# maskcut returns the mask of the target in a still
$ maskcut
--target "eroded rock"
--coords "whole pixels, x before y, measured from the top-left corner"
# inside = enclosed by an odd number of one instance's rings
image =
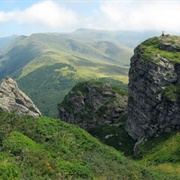
[[[0,86],[0,109],[4,111],[10,112],[14,112],[21,116],[26,115],[36,118],[41,116],[41,114],[39,110],[28,96],[19,89],[17,84],[16,81],[15,81],[9,77],[6,77],[2,82]]]
[[[176,36],[168,39],[162,39],[163,37],[156,38],[148,40],[143,44],[138,46],[135,50],[134,55],[131,59],[131,67],[129,71],[129,89],[128,112],[128,117],[126,127],[126,129],[133,138],[138,140],[142,139],[156,136],[164,132],[170,132],[176,130],[180,128],[180,72],[180,59],[178,59],[179,55],[180,41],[180,37]],[[169,43],[173,43],[173,39],[175,39],[174,45]],[[168,46],[166,41],[168,40]],[[153,50],[151,53],[151,48]],[[168,59],[167,57],[171,57]]]
[[[69,123],[77,124],[78,125],[83,128],[87,130],[89,128],[93,126],[98,126],[108,124],[112,124],[119,123],[118,121],[127,110],[127,93],[126,91],[121,89],[120,91],[116,89],[105,83],[89,82],[84,82],[86,83],[81,83],[75,86],[69,93],[65,98],[63,102],[58,106],[59,114],[60,119]]]

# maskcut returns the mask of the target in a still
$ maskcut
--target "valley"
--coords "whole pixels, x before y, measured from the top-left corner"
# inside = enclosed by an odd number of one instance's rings
[[[33,34],[30,36],[19,36],[15,38],[6,46],[1,50],[0,69],[0,79],[9,76],[16,79],[21,89],[30,96],[40,109],[43,115],[57,117],[56,105],[63,100],[64,97],[76,83],[91,79],[106,81],[114,84],[126,86],[128,82],[128,76],[129,60],[132,55],[132,49],[126,46],[121,44],[110,37],[111,33],[109,32],[102,36],[96,39],[96,34],[104,34],[101,32],[91,32],[95,38],[88,37],[89,31],[84,31],[84,39],[83,35],[79,36],[79,31],[67,34],[50,33],[44,34]]]
[[[100,32],[85,29],[81,29],[69,34],[48,33],[33,34],[29,36],[18,36],[0,41],[1,50],[0,63],[0,78],[3,79],[0,88],[0,176],[3,180],[40,179],[123,179],[133,180],[137,179],[144,180],[180,180],[180,174],[180,118],[180,87],[180,58],[180,36],[158,36],[145,40],[136,47],[133,55],[131,47],[134,43],[119,44],[117,32],[110,34],[106,31]]]

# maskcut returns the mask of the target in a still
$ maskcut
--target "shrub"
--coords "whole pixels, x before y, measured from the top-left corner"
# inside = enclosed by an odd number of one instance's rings
[[[93,175],[90,170],[86,167],[81,165],[78,163],[73,163],[66,161],[59,161],[56,165],[57,170],[63,174],[67,175],[68,176],[73,176],[73,178],[91,179],[92,179]]]
[[[3,149],[4,147],[7,151],[7,149],[12,153],[16,155],[18,155],[22,153],[24,152],[22,151],[26,151],[31,150],[36,151],[40,149],[39,145],[31,139],[24,135],[18,132],[14,131],[12,132],[11,132],[7,138],[3,141]]]
[[[171,85],[165,87],[165,88],[160,90],[160,91],[167,100],[171,101],[175,101],[180,102],[180,85],[175,85],[171,84]]]

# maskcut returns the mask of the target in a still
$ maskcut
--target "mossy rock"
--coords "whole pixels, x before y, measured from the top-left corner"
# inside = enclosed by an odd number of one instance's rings
[[[141,53],[141,60],[152,61],[154,61],[158,63],[161,59],[162,58],[164,58],[168,60],[173,63],[180,63],[180,36],[172,36],[166,37],[160,36],[162,37],[154,37],[147,40],[140,44],[137,48]],[[172,48],[161,48],[167,46]],[[174,47],[174,51],[173,49]]]

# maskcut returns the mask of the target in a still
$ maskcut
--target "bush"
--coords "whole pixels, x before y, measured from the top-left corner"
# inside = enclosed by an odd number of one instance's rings
[[[11,132],[7,138],[3,141],[3,149],[4,147],[7,151],[8,150],[15,155],[18,155],[23,153],[23,151],[27,151],[31,150],[36,151],[40,149],[40,146],[33,141],[33,140],[22,134],[18,132],[14,131],[12,132]]]
[[[68,176],[66,177],[71,176],[74,178],[91,179],[93,179],[93,175],[90,170],[86,167],[81,165],[78,163],[73,163],[66,161],[59,161],[56,165],[57,170],[63,174],[67,175]]]

